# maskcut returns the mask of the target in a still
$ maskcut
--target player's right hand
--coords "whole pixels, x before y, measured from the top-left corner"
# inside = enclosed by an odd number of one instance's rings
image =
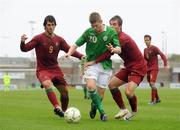
[[[27,40],[28,38],[24,33],[21,37],[21,42],[25,42],[26,38]]]
[[[106,46],[111,53],[114,53],[115,48],[113,46],[110,42],[107,46],[106,44]]]
[[[110,43],[107,45],[106,46],[110,52],[113,48],[113,47],[111,43]]]

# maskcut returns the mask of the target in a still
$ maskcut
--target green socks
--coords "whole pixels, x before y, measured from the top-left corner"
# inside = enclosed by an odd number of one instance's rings
[[[99,94],[98,94],[96,90],[92,91],[89,91],[89,93],[93,103],[95,104],[97,108],[100,113],[100,114],[104,114],[105,113],[103,109],[102,103],[101,102],[101,98]]]

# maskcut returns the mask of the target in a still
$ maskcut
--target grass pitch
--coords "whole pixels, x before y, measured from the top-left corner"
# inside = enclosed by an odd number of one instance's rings
[[[180,89],[176,89],[160,88],[159,92],[162,102],[156,105],[152,106],[148,104],[150,97],[150,89],[137,89],[136,94],[138,98],[138,112],[136,116],[130,121],[118,120],[114,119],[114,115],[119,111],[117,106],[113,100],[108,90],[106,91],[105,98],[103,102],[104,107],[108,118],[108,122],[102,122],[99,118],[99,114],[97,114],[95,119],[89,119],[90,100],[83,99],[83,90],[69,89],[70,101],[69,107],[73,106],[78,108],[81,112],[81,121],[77,124],[70,124],[66,123],[64,119],[58,117],[53,113],[53,109],[46,96],[44,90],[30,90],[12,91],[8,92],[0,91],[0,130],[180,130]],[[122,90],[123,96],[127,109],[129,106],[124,94],[124,90]]]

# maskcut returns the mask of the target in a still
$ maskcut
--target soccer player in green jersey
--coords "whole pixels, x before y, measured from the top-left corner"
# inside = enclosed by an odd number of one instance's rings
[[[92,12],[89,17],[89,21],[91,25],[91,27],[86,30],[85,31],[80,38],[76,41],[74,45],[71,46],[68,52],[65,56],[67,58],[73,54],[77,47],[79,47],[84,44],[86,43],[86,48],[87,62],[94,61],[102,54],[108,50],[109,49],[105,46],[111,44],[112,44],[115,50],[111,50],[117,53],[121,53],[121,49],[119,45],[118,35],[117,35],[116,31],[112,28],[103,24],[100,14],[96,12]],[[85,71],[84,77],[88,91],[92,100],[92,104],[94,104],[94,107],[91,106],[90,116],[93,120],[96,114],[96,107],[97,108],[100,114],[100,118],[102,121],[106,121],[107,117],[103,108],[102,103],[101,101],[104,95],[105,89],[112,73],[112,62],[110,58],[108,58],[98,63],[88,67]],[[91,109],[95,108],[94,110]]]

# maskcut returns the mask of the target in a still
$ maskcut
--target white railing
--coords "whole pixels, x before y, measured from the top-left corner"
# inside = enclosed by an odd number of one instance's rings
[[[11,89],[9,90],[17,90],[18,88],[16,84],[11,84],[9,88]],[[4,90],[5,88],[3,84],[0,84],[0,90]]]
[[[180,88],[180,83],[170,83],[170,88]]]

